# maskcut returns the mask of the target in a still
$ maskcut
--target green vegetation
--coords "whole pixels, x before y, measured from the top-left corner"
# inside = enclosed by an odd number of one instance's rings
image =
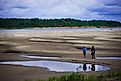
[[[117,21],[111,21],[101,20],[97,20],[85,21],[73,19],[67,18],[69,19],[37,19],[39,18],[26,19],[10,18],[0,18],[0,29],[17,29],[26,28],[30,27],[28,28],[41,27],[39,28],[44,27],[121,27],[121,23]]]
[[[64,75],[59,77],[51,77],[46,81],[121,81],[121,72],[110,72],[110,71],[106,73],[101,73],[100,75],[96,76],[97,75],[86,76],[78,72],[76,73],[72,73],[68,75]],[[24,80],[27,81],[32,81],[30,80]],[[40,81],[45,81],[43,80],[37,80]]]

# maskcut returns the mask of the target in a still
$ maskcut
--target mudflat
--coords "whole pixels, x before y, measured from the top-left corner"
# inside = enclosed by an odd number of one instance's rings
[[[14,32],[16,31],[10,32],[0,32],[0,61],[20,61],[39,60],[37,59],[33,59],[22,57],[20,56],[23,55],[27,55],[48,56],[60,57],[63,59],[59,59],[60,60],[58,61],[63,61],[83,63],[93,63],[98,64],[105,65],[111,68],[112,72],[113,70],[116,71],[121,70],[121,60],[116,60],[96,59],[91,59],[90,50],[88,50],[87,54],[87,58],[85,60],[83,57],[81,49],[85,45],[88,49],[91,48],[92,45],[95,46],[96,50],[96,57],[104,56],[104,57],[108,56],[117,57],[121,57],[121,30],[107,30],[103,29],[97,30],[82,30],[78,29],[70,30],[62,29],[50,31],[39,31],[36,29],[32,29],[38,31],[20,31]],[[53,72],[46,68],[32,67],[28,67],[16,65],[0,65],[0,80],[3,81],[23,81],[27,79],[34,80],[32,81],[39,80],[45,80],[49,78],[51,76],[59,76],[64,74],[68,72]],[[96,75],[102,73],[100,72],[82,72],[82,73],[87,75],[94,74]],[[58,60],[58,59],[54,59],[54,60]],[[38,29],[41,30],[43,29]],[[46,59],[49,60],[51,59]]]

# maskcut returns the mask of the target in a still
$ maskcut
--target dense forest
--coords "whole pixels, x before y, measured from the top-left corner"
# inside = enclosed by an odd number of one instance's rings
[[[117,21],[113,21],[99,20],[81,21],[83,20],[72,19],[68,18],[69,19],[39,19],[37,18],[27,19],[11,18],[0,18],[0,29],[16,29],[27,28],[42,27],[121,27],[121,23]]]

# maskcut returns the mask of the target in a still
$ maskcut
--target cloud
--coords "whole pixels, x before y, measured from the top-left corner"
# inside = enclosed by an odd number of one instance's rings
[[[91,8],[90,10],[91,12],[95,12],[99,15],[102,16],[102,19],[111,20],[121,21],[121,1],[119,0],[100,0],[99,2],[103,4],[104,5],[98,8]]]
[[[98,1],[108,6],[121,6],[121,0],[100,0]]]
[[[93,12],[97,12],[101,15],[104,15],[102,14],[107,15],[112,15],[110,14],[115,15],[121,15],[121,10],[120,12],[121,8],[121,7],[113,6],[106,6],[101,8],[89,9]]]
[[[94,20],[94,19],[98,20],[102,19],[111,20],[109,19],[114,20],[121,21],[121,1],[119,0],[1,0],[0,7],[0,17],[13,17],[30,18],[36,17],[39,18],[73,18],[87,20]]]

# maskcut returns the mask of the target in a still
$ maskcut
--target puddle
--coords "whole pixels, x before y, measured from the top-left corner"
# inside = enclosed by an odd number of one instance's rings
[[[96,57],[96,59],[100,59],[111,60],[121,60],[121,57]]]
[[[38,61],[14,61],[4,62],[0,62],[0,64],[4,64],[15,65],[21,65],[25,66],[40,67],[47,68],[51,71],[60,72],[75,72],[80,71],[78,72],[87,71],[101,71],[110,70],[110,68],[102,65],[89,64],[75,63],[67,62],[53,61],[49,61],[44,59],[61,59],[60,57],[49,57],[39,56],[35,56],[29,55],[31,56],[27,55],[21,55],[21,57],[31,58],[36,59],[42,59],[44,60]]]
[[[51,56],[47,57],[43,56],[38,56],[26,55],[21,55],[21,57],[23,57],[35,59],[62,59],[59,57],[49,57]],[[96,57],[96,59],[101,59],[114,60],[121,60],[121,57]]]
[[[38,56],[26,55],[21,55],[21,57],[23,57],[35,59],[62,59],[59,57],[50,57]]]
[[[44,60],[40,61],[14,61],[4,62],[0,62],[0,64],[4,64],[15,65],[21,65],[26,66],[41,67],[47,68],[50,70],[48,71],[62,72],[75,72],[79,71],[77,72],[86,71],[103,71],[110,70],[110,68],[105,66],[92,64],[87,64],[73,63],[67,62],[53,61],[49,61]]]

